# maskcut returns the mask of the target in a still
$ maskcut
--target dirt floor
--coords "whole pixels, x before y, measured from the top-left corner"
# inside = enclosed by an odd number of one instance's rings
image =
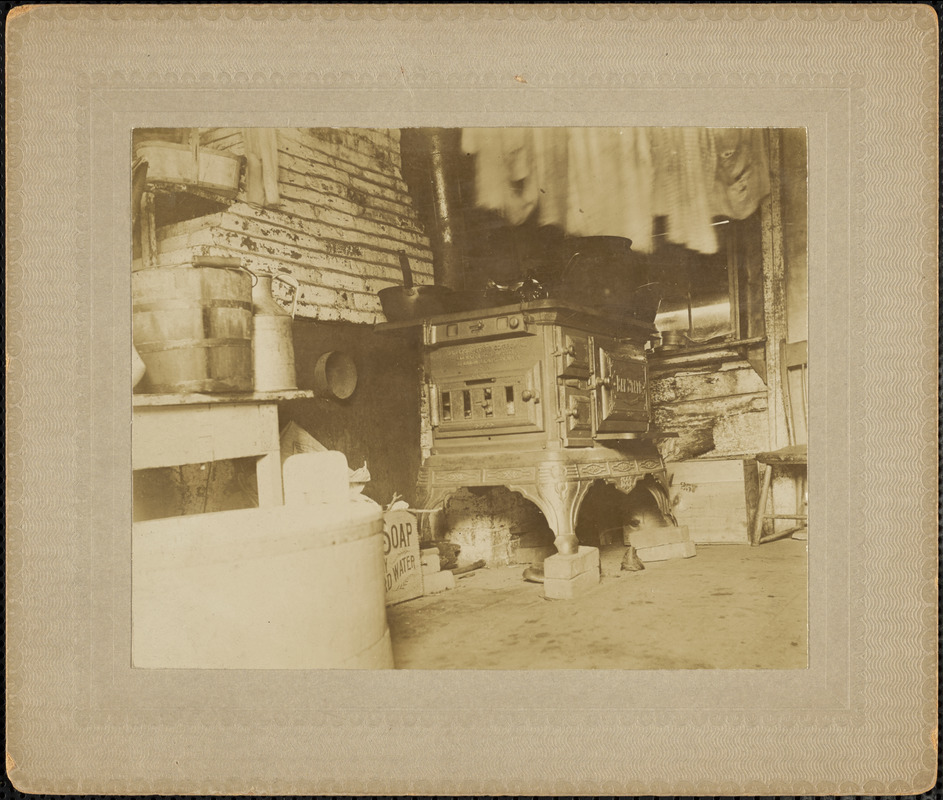
[[[387,609],[396,667],[408,669],[801,669],[807,665],[807,542],[787,539],[755,547],[744,545],[699,545],[696,557],[648,564],[640,573],[619,570],[625,549],[617,545],[601,549],[601,583],[574,600],[550,600],[543,598],[543,586],[522,580],[523,565],[478,570],[456,578],[456,589],[407,601]]]

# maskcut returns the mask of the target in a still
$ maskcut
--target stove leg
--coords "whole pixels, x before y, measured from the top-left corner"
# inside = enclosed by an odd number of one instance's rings
[[[544,514],[555,535],[554,543],[558,553],[566,555],[577,554],[579,547],[579,542],[575,532],[575,526],[578,509],[590,486],[593,481],[558,481],[550,483],[538,483],[537,488],[537,497],[534,501]]]
[[[559,535],[554,540],[554,545],[557,549],[557,553],[564,555],[574,555],[578,552],[579,546],[578,539],[575,534],[570,533],[565,535]]]

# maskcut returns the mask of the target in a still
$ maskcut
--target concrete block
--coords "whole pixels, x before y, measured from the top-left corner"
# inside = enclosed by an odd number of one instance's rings
[[[687,526],[674,526],[644,527],[637,530],[626,525],[623,531],[623,543],[627,546],[631,546],[639,549],[655,547],[689,540]]]
[[[598,548],[580,545],[576,554],[568,555],[557,553],[545,559],[544,564],[544,574],[546,579],[555,579],[568,580],[587,572],[595,570],[597,577],[599,572],[599,552]]]
[[[549,578],[545,576],[544,585],[544,594],[547,599],[572,599],[585,593],[600,582],[600,575],[598,566],[593,569],[582,573],[570,579]]]
[[[648,548],[636,549],[637,554],[640,560],[644,563],[667,560],[677,558],[689,558],[696,555],[696,547],[694,543],[689,541],[683,542],[676,542]]]
[[[424,594],[433,594],[438,593],[455,588],[455,579],[452,571],[442,571],[428,575],[423,575],[423,582]]]
[[[441,560],[438,554],[434,554],[432,555],[421,555],[421,561],[422,571],[424,575],[434,574],[441,571]]]

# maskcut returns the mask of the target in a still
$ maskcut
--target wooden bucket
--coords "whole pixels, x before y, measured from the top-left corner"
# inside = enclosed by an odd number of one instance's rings
[[[196,185],[230,197],[235,197],[238,190],[242,159],[229,152],[200,147],[200,128],[189,129],[162,129],[171,140],[155,140],[153,136],[162,134],[161,129],[136,131],[134,139],[134,156],[148,162],[148,182]]]
[[[132,273],[132,321],[134,345],[146,365],[146,385],[148,391],[159,393],[213,392],[247,392],[253,389],[252,358],[252,275],[245,270],[219,267],[184,266],[153,268]]]

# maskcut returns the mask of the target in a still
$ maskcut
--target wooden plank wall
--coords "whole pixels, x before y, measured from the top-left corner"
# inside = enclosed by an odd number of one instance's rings
[[[244,185],[235,204],[225,211],[158,229],[158,265],[186,264],[194,255],[239,256],[249,270],[293,275],[301,284],[296,315],[301,318],[371,324],[384,321],[377,291],[402,283],[398,252],[404,249],[409,257],[417,284],[432,283],[432,259],[428,238],[421,229],[400,171],[399,130],[278,128],[280,207],[262,208],[244,203]],[[241,129],[219,128],[203,132],[202,145],[244,154]]]

